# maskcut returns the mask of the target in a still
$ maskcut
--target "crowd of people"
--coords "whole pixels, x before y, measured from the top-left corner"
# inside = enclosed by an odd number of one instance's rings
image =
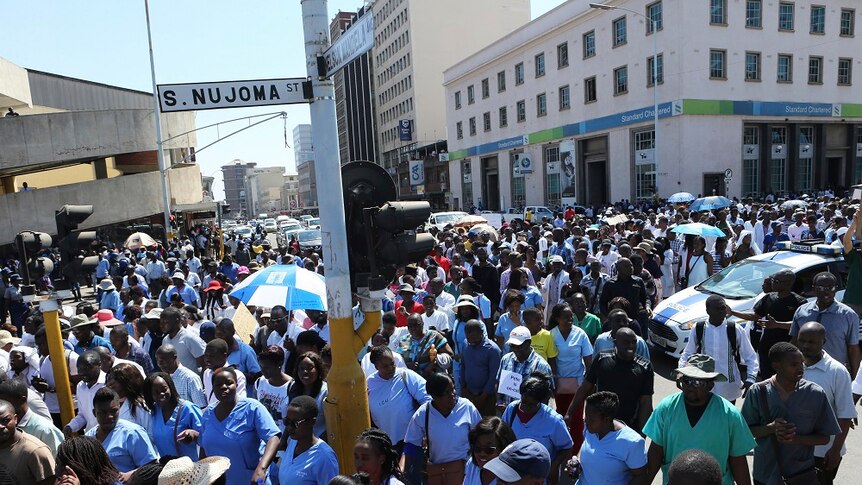
[[[16,296],[21,283],[12,263],[0,271],[7,286],[0,349],[0,483],[231,483],[421,485],[555,484],[572,477],[580,484],[649,484],[660,472],[665,483],[729,484],[832,483],[838,471],[861,391],[858,311],[862,302],[862,228],[854,201],[831,197],[811,198],[803,209],[782,209],[781,202],[742,201],[722,210],[691,212],[683,205],[616,205],[583,213],[563,211],[553,219],[509,222],[498,233],[462,228],[431,229],[438,243],[424,260],[398,269],[383,301],[382,325],[356,358],[366,376],[371,427],[355,438],[352,463],[342,463],[329,445],[324,408],[331,357],[329,325],[326,312],[285,308],[285,302],[248,308],[258,323],[252,335],[238,335],[233,319],[242,302],[230,295],[233,286],[273,264],[294,264],[322,273],[320,256],[291,245],[272,249],[264,238],[244,241],[232,234],[225,235],[226,254],[218,260],[187,239],[154,250],[102,246],[95,276],[95,304],[85,301],[70,309],[61,321],[65,358],[76,400],[75,418],[63,422],[43,316]],[[757,253],[772,251],[776,242],[814,240],[843,247],[848,274],[819,273],[804,296],[794,293],[794,272],[784,270],[765,276],[764,295],[749,313],[732,311],[720,295],[710,295],[704,306],[708,319],[695,328],[672,376],[680,392],[656,401],[648,322],[656,306],[665,298]],[[675,227],[699,221],[723,230],[725,237],[678,236]],[[757,333],[746,332],[736,319],[756,322]],[[839,284],[846,289],[842,303],[835,299]],[[353,311],[357,321],[365,318],[358,304]],[[752,471],[745,456],[754,452]]]

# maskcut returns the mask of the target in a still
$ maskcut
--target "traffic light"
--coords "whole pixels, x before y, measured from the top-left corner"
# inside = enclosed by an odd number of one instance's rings
[[[220,205],[221,210],[221,214],[224,216],[228,215],[231,211],[231,205],[225,202],[221,202]]]
[[[384,168],[374,163],[361,161],[344,164],[342,171],[351,283],[352,288],[367,287],[373,290],[384,288],[393,277],[398,266],[420,261],[434,247],[435,239],[429,234],[416,232],[417,228],[427,220],[431,211],[429,202],[398,202],[395,182]]]
[[[34,280],[53,272],[54,266],[52,259],[42,256],[36,256],[36,254],[45,249],[50,249],[52,245],[52,240],[51,236],[45,233],[30,231],[25,231],[16,235],[16,244],[22,264],[22,269],[20,273],[25,287],[32,285]]]
[[[93,205],[65,205],[55,212],[55,219],[58,236],[58,247],[60,251],[60,266],[61,274],[65,281],[60,283],[59,287],[55,281],[55,289],[66,289],[72,281],[79,279],[82,273],[86,273],[93,270],[98,264],[98,256],[83,257],[83,250],[89,247],[97,239],[96,231],[77,231],[78,226],[93,213]]]

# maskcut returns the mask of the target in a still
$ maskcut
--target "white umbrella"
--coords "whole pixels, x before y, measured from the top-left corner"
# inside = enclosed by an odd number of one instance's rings
[[[147,234],[142,232],[137,232],[130,235],[125,242],[123,246],[131,250],[135,250],[144,247],[150,247],[157,246],[157,242],[153,238]]]

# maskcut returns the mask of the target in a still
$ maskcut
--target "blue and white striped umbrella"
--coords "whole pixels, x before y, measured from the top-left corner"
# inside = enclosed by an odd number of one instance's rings
[[[694,211],[701,211],[719,209],[728,207],[734,204],[730,199],[722,196],[710,196],[696,199],[689,207],[689,210]]]
[[[720,228],[701,223],[690,223],[679,225],[671,231],[680,234],[696,235],[716,237],[726,237],[726,235]]]
[[[270,307],[277,305],[284,305],[287,310],[314,310],[327,311],[327,301],[325,281],[324,277],[318,273],[307,270],[294,264],[274,265],[254,273],[234,287],[229,296],[237,298],[247,305]]]
[[[672,195],[668,198],[668,202],[675,203],[685,203],[690,202],[696,199],[696,197],[690,193],[686,192],[679,192]]]

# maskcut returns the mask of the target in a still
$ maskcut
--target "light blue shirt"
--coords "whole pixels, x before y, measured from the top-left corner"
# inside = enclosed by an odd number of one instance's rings
[[[512,330],[518,326],[510,317],[508,311],[501,315],[496,325],[495,334],[496,337],[502,337],[504,344],[502,351],[504,354],[510,352],[509,345],[506,343]],[[521,312],[521,321],[523,321],[523,312]]]
[[[422,405],[414,414],[408,426],[404,441],[420,448],[427,431],[430,439],[430,463],[439,464],[459,460],[466,460],[470,452],[468,434],[471,429],[482,420],[481,415],[473,404],[464,398],[459,397],[453,409],[446,418],[430,403]],[[429,413],[429,430],[425,429],[425,413]]]
[[[170,297],[175,293],[179,293],[184,303],[190,305],[200,307],[198,291],[186,284],[180,289],[173,285],[168,288],[165,295],[165,299],[170,303]]]
[[[519,401],[514,401],[507,406],[501,419],[511,427],[517,439],[532,438],[545,446],[553,460],[561,450],[572,448],[573,442],[562,416],[545,404],[541,404],[538,412],[526,423],[522,423],[518,417],[516,411]]]
[[[177,441],[176,436],[183,431],[188,429],[199,430],[201,426],[202,410],[190,401],[182,401],[166,421],[162,418],[162,411],[158,405],[155,406],[155,411],[151,422],[153,443],[161,456],[187,456],[195,462],[198,458],[198,448],[195,442],[184,444]]]
[[[297,442],[291,438],[288,443],[287,447],[281,458],[278,475],[279,483],[286,485],[327,485],[332,478],[339,474],[339,468],[337,458],[331,447],[325,442],[320,440],[298,456],[294,457],[295,450]]]
[[[627,485],[631,479],[630,470],[642,468],[647,465],[647,458],[644,438],[625,424],[620,431],[612,431],[600,439],[596,434],[584,430],[584,441],[580,451],[580,458],[582,465],[582,472],[576,485]]]
[[[207,456],[223,456],[231,459],[231,466],[227,473],[227,484],[251,483],[251,478],[260,460],[265,443],[273,437],[278,436],[280,432],[269,412],[259,401],[243,398],[238,400],[234,408],[226,418],[220,421],[215,414],[216,403],[210,405],[204,410],[201,423],[199,442]]]
[[[538,305],[542,305],[544,302],[543,296],[536,286],[529,286],[525,289],[520,290],[525,299],[524,303],[522,305],[522,310],[534,307]],[[500,298],[499,308],[503,310],[503,302],[504,298]]]
[[[102,444],[111,461],[119,471],[124,473],[133,470],[157,460],[159,456],[143,428],[126,420],[119,419],[115,427],[106,437]],[[86,436],[96,438],[97,426],[85,432]]]
[[[461,485],[482,485],[481,474],[482,469],[473,462],[472,455],[467,462],[465,468],[465,478]],[[497,485],[497,481],[495,477],[488,485]]]
[[[115,313],[120,307],[122,302],[121,301],[119,294],[115,289],[110,291],[105,291],[103,294],[99,304],[99,309],[109,309]]]
[[[583,360],[584,357],[592,356],[593,352],[593,348],[586,333],[580,328],[576,326],[572,326],[568,338],[564,338],[560,330],[559,325],[551,330],[555,345],[559,353],[557,357],[557,369],[559,377],[577,377],[579,385],[583,382],[585,371]]]
[[[610,352],[615,351],[615,346],[610,331],[599,334],[593,347],[593,354],[596,355],[603,352]],[[650,355],[648,347],[645,341],[640,336],[636,336],[637,341],[636,348],[636,354],[642,357],[648,361],[650,361]]]
[[[234,339],[239,349],[231,351],[227,357],[227,362],[243,373],[252,374],[260,373],[261,371],[258,361],[253,349],[249,345],[242,341],[235,335]]]
[[[426,380],[414,371],[407,369],[397,369],[394,376],[388,380],[383,379],[376,371],[367,378],[368,397],[371,416],[374,423],[378,428],[386,432],[396,443],[402,440],[412,417],[415,412],[414,401],[419,405],[429,402],[431,398],[426,391]]]

